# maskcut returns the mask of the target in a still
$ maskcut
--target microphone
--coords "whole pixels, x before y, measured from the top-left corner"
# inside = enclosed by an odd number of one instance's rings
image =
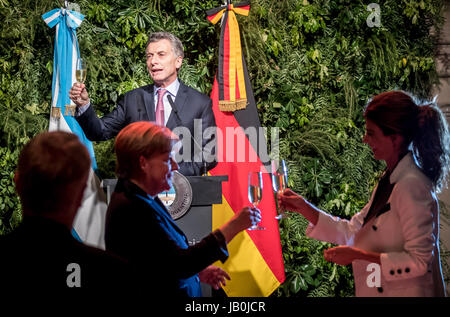
[[[182,121],[180,116],[178,112],[178,109],[173,100],[171,95],[169,94],[167,94],[167,98],[172,109],[172,110],[175,114],[176,119],[179,126],[182,126]],[[203,155],[201,156],[202,162],[202,167],[203,171],[201,171],[201,176],[206,176],[207,174],[207,167],[206,163],[203,159]],[[190,135],[191,139],[200,151],[203,152],[201,144],[200,146],[199,144],[192,135],[191,133]]]

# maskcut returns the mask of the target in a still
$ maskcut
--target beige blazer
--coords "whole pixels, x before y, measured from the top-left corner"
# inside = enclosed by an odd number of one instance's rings
[[[364,218],[369,210],[376,188],[369,202],[363,209],[349,220],[343,219],[321,212],[316,226],[309,224],[306,231],[307,236],[320,240],[341,245],[347,245],[381,254],[381,266],[375,266],[367,261],[356,260],[352,262],[355,284],[356,296],[393,296],[445,296],[445,289],[441,269],[439,251],[439,223],[438,204],[430,181],[418,168],[410,152],[399,162],[390,177],[391,184],[395,183],[393,190],[389,199],[390,210],[372,219],[363,226]]]

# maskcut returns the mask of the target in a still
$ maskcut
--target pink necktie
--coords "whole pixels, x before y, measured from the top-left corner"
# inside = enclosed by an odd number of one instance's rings
[[[160,89],[157,91],[158,95],[158,100],[156,110],[156,123],[163,126],[165,125],[164,115],[164,107],[163,98],[165,94],[168,91],[165,89]]]

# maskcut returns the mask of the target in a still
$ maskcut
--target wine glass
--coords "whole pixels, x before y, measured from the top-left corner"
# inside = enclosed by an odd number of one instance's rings
[[[261,201],[262,199],[263,184],[262,173],[260,172],[250,172],[249,175],[248,198],[250,202],[253,206],[254,207],[256,208]],[[248,228],[248,230],[265,230],[265,228],[257,225],[253,225],[252,227]]]
[[[282,194],[287,187],[287,170],[285,160],[281,160],[279,165],[277,160],[272,160],[271,164],[272,170],[272,183],[274,192],[278,195],[278,194]],[[281,211],[280,208],[277,208],[277,215],[275,218],[279,220],[287,217],[287,216],[282,209]]]
[[[76,66],[75,73],[76,80],[80,85],[83,84],[86,79],[87,72],[87,68],[85,60],[81,58],[78,58],[76,62]],[[64,115],[69,116],[74,116],[75,114],[76,106],[72,104],[65,106],[65,111]],[[82,100],[80,95],[77,99],[77,102],[81,103]]]
[[[87,71],[87,67],[86,62],[84,59],[80,58],[77,59],[76,68],[76,79],[78,83],[83,84],[86,79]]]
[[[85,60],[81,58],[79,58],[77,59],[76,68],[76,79],[79,84],[83,84],[85,82],[87,74],[87,65]],[[78,97],[78,101],[81,101],[80,97],[79,99]]]

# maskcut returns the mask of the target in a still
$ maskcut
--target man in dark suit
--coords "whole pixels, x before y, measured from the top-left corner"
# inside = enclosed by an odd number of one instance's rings
[[[146,62],[148,70],[154,84],[138,88],[125,94],[113,111],[102,118],[98,118],[91,104],[84,84],[75,83],[69,93],[70,97],[77,106],[76,118],[88,138],[93,141],[107,140],[116,136],[120,130],[130,123],[138,121],[154,121],[160,125],[166,126],[179,136],[182,141],[183,149],[178,155],[177,160],[180,164],[180,172],[185,175],[202,175],[205,163],[207,171],[217,164],[215,157],[215,121],[212,109],[212,102],[209,97],[183,84],[177,77],[184,55],[182,43],[177,37],[170,33],[164,32],[150,34],[146,49]],[[173,109],[169,99],[174,100],[175,108]],[[192,142],[192,137],[197,140]]]
[[[15,176],[16,189],[20,197],[23,211],[23,221],[12,233],[0,237],[1,260],[0,265],[0,279],[3,290],[11,295],[31,295],[35,297],[47,292],[36,292],[44,290],[61,292],[68,291],[82,292],[88,290],[117,291],[128,286],[128,263],[110,253],[82,244],[72,237],[71,232],[73,220],[81,203],[90,170],[90,157],[88,151],[80,142],[76,135],[64,132],[46,132],[35,137],[24,147],[20,155]]]

